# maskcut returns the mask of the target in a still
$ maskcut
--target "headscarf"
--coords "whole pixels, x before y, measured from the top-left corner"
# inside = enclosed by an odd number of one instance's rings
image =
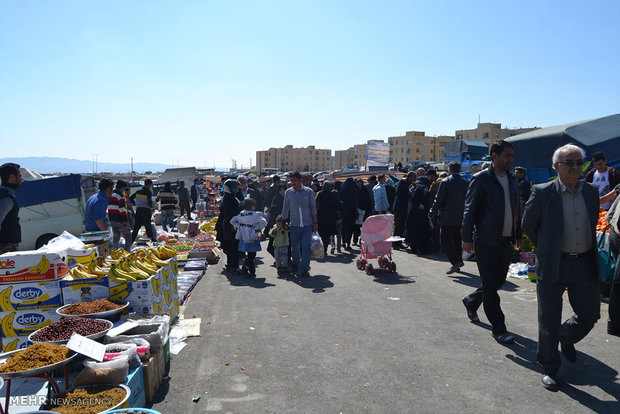
[[[391,186],[389,187],[394,187],[394,181],[390,178],[389,177],[386,181],[386,185]]]
[[[430,187],[431,184],[429,179],[428,178],[424,176],[421,176],[416,179],[420,182],[427,187]]]
[[[223,193],[228,193],[234,196],[236,195],[238,182],[237,180],[229,179],[227,180],[226,180],[223,187],[222,188]]]
[[[333,188],[333,186],[331,182],[329,181],[325,181],[323,182],[322,191],[327,192],[331,192]]]

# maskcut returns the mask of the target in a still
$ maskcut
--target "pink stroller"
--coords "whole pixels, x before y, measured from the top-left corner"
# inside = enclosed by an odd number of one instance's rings
[[[396,265],[392,260],[392,242],[391,237],[393,229],[394,216],[391,214],[383,214],[381,215],[374,215],[367,218],[364,222],[361,229],[361,254],[356,263],[358,270],[365,270],[368,275],[372,274],[373,268],[372,264],[368,263],[367,259],[371,259],[378,258],[378,266],[392,272],[396,272]]]

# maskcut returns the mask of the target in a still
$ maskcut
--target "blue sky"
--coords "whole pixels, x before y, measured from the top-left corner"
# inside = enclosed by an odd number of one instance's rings
[[[0,144],[3,156],[59,156],[89,160],[95,152],[101,162],[153,162],[230,167],[232,158],[247,167],[256,150],[289,144],[338,150],[371,139],[384,139],[415,129],[430,135],[453,135],[456,129],[475,128],[479,114],[481,122],[499,122],[508,127],[549,126],[620,113],[620,1],[320,1],[122,1],[0,0]]]

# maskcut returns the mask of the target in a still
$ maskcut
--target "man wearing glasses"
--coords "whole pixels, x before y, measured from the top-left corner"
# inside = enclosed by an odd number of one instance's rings
[[[565,359],[575,363],[577,355],[574,345],[588,334],[600,317],[599,276],[595,232],[599,208],[599,195],[597,186],[580,181],[586,151],[574,145],[568,144],[557,149],[553,155],[553,166],[559,177],[550,182],[533,186],[533,191],[525,207],[522,228],[536,246],[538,265],[536,270],[537,286],[539,336],[537,354],[537,360],[543,371],[542,383],[545,388],[553,390],[557,388],[557,373],[561,364],[558,342]],[[566,288],[574,314],[562,324],[562,296]]]

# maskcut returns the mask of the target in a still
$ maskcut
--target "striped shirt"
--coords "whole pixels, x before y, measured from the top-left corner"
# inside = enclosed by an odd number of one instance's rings
[[[170,210],[175,209],[175,205],[177,204],[176,195],[171,191],[160,190],[157,195],[157,199],[160,203],[160,208],[163,212],[163,210]]]
[[[126,209],[126,201],[124,196],[119,190],[115,190],[109,198],[109,203],[107,209],[108,216],[110,221],[117,222],[126,222],[128,221]]]
[[[153,205],[152,194],[151,190],[146,187],[139,190],[131,196],[130,195],[130,200],[133,202],[137,209],[142,208],[150,209]]]

